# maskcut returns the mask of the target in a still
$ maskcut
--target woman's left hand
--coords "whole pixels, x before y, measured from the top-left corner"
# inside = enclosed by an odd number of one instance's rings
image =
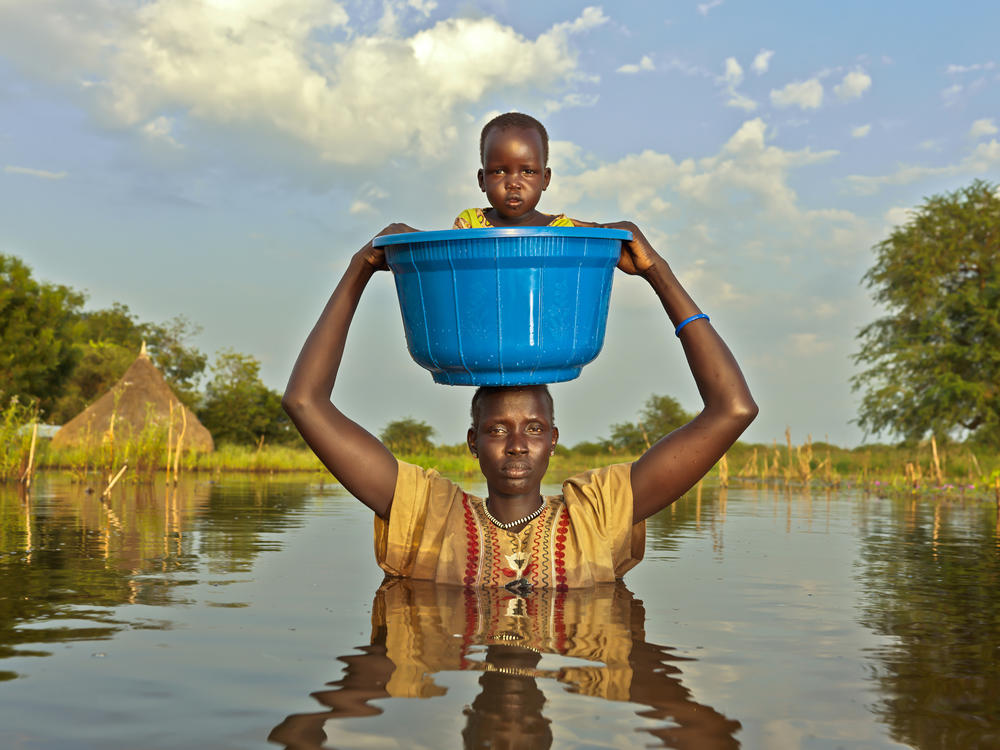
[[[633,275],[643,275],[661,257],[652,247],[641,231],[633,222],[627,221],[619,221],[600,224],[603,228],[627,230],[633,234],[633,240],[623,242],[621,255],[617,265],[623,272]]]

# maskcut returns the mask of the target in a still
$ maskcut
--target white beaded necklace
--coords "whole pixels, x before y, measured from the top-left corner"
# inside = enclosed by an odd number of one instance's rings
[[[500,521],[493,516],[488,509],[486,501],[482,506],[488,519],[496,526],[501,529],[508,530],[518,525],[530,522],[535,518],[540,515],[545,506],[545,501],[540,499],[540,506],[527,515],[519,519],[505,523]]]

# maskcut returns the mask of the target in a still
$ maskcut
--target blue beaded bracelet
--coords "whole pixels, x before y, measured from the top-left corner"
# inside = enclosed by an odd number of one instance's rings
[[[684,320],[676,327],[675,331],[675,335],[679,337],[682,329],[688,324],[696,320],[701,319],[710,320],[709,316],[703,313],[699,313],[692,316]]]

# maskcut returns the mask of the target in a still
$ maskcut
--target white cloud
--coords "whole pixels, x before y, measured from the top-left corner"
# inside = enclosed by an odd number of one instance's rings
[[[577,18],[558,23],[532,40],[492,18],[447,18],[407,37],[385,31],[393,23],[379,23],[383,30],[364,35],[350,28],[344,5],[328,0],[255,0],[238,3],[155,0],[129,6],[98,0],[81,0],[80,9],[71,13],[49,4],[33,7],[32,13],[0,9],[0,46],[18,61],[74,84],[94,105],[103,121],[113,126],[133,128],[152,136],[164,134],[162,117],[174,118],[190,132],[205,124],[257,142],[290,143],[334,164],[371,164],[399,154],[442,155],[457,135],[455,123],[474,104],[499,91],[524,92],[529,104],[558,91],[562,107],[579,103],[580,74],[571,37],[608,22],[600,7],[586,7]],[[427,13],[433,4],[420,1],[383,6]],[[14,44],[21,34],[33,41]]]
[[[729,95],[726,106],[741,109],[748,112],[753,111],[757,108],[757,103],[752,99],[735,90],[744,81],[744,69],[734,57],[730,57],[725,60],[725,69],[723,75],[717,81],[725,86],[725,90]]]
[[[796,334],[789,334],[789,342],[793,351],[797,354],[803,356],[811,356],[821,353],[830,349],[832,345],[829,341],[822,340],[819,334],[815,333],[800,333]]]
[[[755,57],[751,64],[752,69],[758,76],[766,73],[769,68],[770,61],[774,54],[773,50],[762,49]]]
[[[912,215],[912,209],[909,207],[904,207],[896,206],[889,209],[884,213],[884,218],[887,223],[892,226],[897,226],[902,225],[908,222]]]
[[[738,92],[730,92],[730,98],[726,101],[726,106],[742,109],[748,112],[756,110],[757,106],[757,102]]]
[[[724,79],[725,83],[731,87],[739,86],[743,79],[744,73],[742,68],[737,60],[733,57],[728,57],[725,62],[725,68]]]
[[[857,126],[851,129],[851,136],[855,138],[865,138],[870,134],[871,128],[870,124],[863,125]]]
[[[568,176],[563,176],[549,188],[553,201],[572,207],[588,197],[605,202],[608,196],[615,196],[619,210],[626,215],[662,221],[684,217],[690,228],[700,223],[710,227],[717,218],[719,210],[726,210],[731,219],[740,209],[755,217],[766,215],[769,219],[795,217],[807,221],[816,220],[842,222],[853,218],[849,213],[804,215],[797,207],[797,196],[787,182],[788,173],[792,169],[829,160],[835,155],[834,151],[814,152],[809,149],[786,151],[767,143],[767,126],[761,118],[745,121],[715,156],[677,162],[668,154],[648,150]],[[741,195],[732,207],[727,204],[728,196]]]
[[[67,177],[68,173],[64,171],[57,172],[18,166],[8,165],[4,167],[4,172],[8,174],[15,174],[29,176],[49,180],[61,180]]]
[[[872,81],[871,77],[863,71],[858,70],[847,73],[842,80],[841,83],[834,87],[834,93],[842,100],[849,100],[858,98],[871,87]]]
[[[635,63],[625,64],[619,67],[615,72],[627,74],[634,74],[643,71],[652,71],[656,69],[652,59],[649,55],[644,55],[641,59],[639,63]]]
[[[174,148],[182,148],[181,144],[176,141],[172,134],[172,130],[174,122],[172,119],[164,116],[159,116],[143,125],[141,129],[144,134],[151,140],[163,143]]]
[[[797,105],[801,109],[816,109],[822,104],[823,96],[823,85],[816,77],[805,81],[798,81],[787,84],[783,89],[770,91],[770,99],[775,106],[783,108]]]
[[[984,63],[977,63],[969,65],[963,65],[951,64],[947,66],[946,73],[951,74],[963,74],[973,72],[991,71],[997,67],[995,61],[988,61]]]
[[[973,122],[969,131],[969,136],[974,139],[997,134],[999,131],[992,118],[983,118]]]
[[[365,201],[359,199],[352,202],[349,208],[350,214],[355,215],[365,213],[373,213],[375,210],[371,204]]]
[[[907,185],[928,177],[969,174],[980,174],[1000,166],[1000,143],[994,138],[987,142],[980,142],[968,153],[957,162],[945,166],[900,165],[895,172],[887,175],[872,176],[864,175],[852,175],[847,178],[857,194],[872,195],[886,185]]]
[[[572,108],[591,107],[595,106],[599,100],[599,94],[594,94],[570,93],[559,99],[547,100],[544,104],[544,110],[547,114],[564,109]]]
[[[703,15],[707,15],[713,9],[722,5],[725,0],[710,0],[707,2],[698,4],[697,7],[698,12]]]
[[[812,313],[818,318],[823,319],[828,319],[837,316],[840,312],[839,308],[831,303],[827,302],[820,302]]]

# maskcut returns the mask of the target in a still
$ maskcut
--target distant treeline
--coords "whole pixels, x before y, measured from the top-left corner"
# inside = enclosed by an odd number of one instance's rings
[[[253,356],[229,350],[219,351],[210,367],[208,357],[188,342],[201,330],[181,315],[165,323],[140,322],[125,304],[115,303],[108,309],[84,310],[85,295],[69,287],[34,280],[30,269],[19,258],[0,254],[0,403],[6,408],[14,398],[23,405],[35,405],[38,419],[51,424],[63,424],[104,393],[121,377],[146,342],[150,357],[180,400],[195,412],[217,443],[256,444],[260,442],[294,444],[300,440],[280,407],[280,394],[264,386],[259,376],[260,364]]]

